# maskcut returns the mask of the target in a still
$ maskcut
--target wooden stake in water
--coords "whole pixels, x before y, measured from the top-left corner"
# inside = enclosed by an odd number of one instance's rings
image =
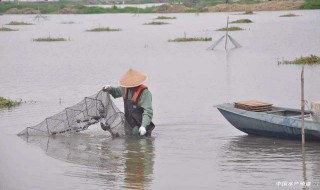
[[[222,38],[226,38],[225,41],[225,49],[227,52],[227,46],[228,38],[235,47],[235,48],[239,48],[242,46],[239,43],[228,34],[228,30],[229,16],[227,18],[227,27],[223,29],[226,29],[226,33],[225,36],[223,36],[220,38],[215,42],[214,43],[213,45],[208,48],[208,49],[213,50],[214,50],[214,48],[224,39]]]
[[[227,18],[227,23],[226,32],[225,39],[226,37],[225,46],[225,50],[227,50],[227,46],[228,32],[228,27],[229,19],[229,15]]]
[[[301,78],[301,132],[302,142],[302,146],[304,146],[305,142],[305,137],[304,122],[304,111],[305,107],[304,96],[304,66],[302,67]]]

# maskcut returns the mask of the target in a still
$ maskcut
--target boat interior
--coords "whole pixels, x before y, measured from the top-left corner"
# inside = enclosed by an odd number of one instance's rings
[[[268,114],[270,114],[282,116],[288,117],[301,118],[301,111],[299,110],[292,110],[277,108],[274,107],[271,111],[267,111]],[[305,111],[305,116],[304,114],[305,119],[307,119],[311,117],[311,112],[309,111]]]

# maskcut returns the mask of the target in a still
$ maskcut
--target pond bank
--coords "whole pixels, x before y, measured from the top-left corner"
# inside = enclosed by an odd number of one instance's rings
[[[243,3],[223,4],[220,4],[206,8],[208,12],[225,12],[244,11],[268,11],[287,10],[293,10],[300,9],[300,7],[307,1],[301,0],[297,0],[293,1],[271,1],[256,3],[245,4]]]
[[[18,4],[12,3],[0,3],[0,14],[86,14],[109,13],[171,13],[214,12],[223,12],[246,11],[266,11],[285,10],[308,9],[320,9],[320,3],[315,0],[300,0],[288,1],[282,0],[284,1],[273,1],[253,3],[225,3],[217,4],[213,6],[191,7],[180,4],[164,4],[159,6],[142,8],[136,7],[128,7],[120,8],[116,6],[111,7],[87,6],[83,3],[67,2],[58,2],[36,3],[22,3]]]

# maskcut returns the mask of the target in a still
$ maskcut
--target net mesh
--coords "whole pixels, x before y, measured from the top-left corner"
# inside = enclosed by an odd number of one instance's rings
[[[124,117],[124,113],[119,110],[111,99],[109,93],[101,91],[89,97],[85,97],[82,101],[70,107],[64,109],[64,110],[57,114],[47,118],[40,123],[32,127],[28,127],[19,133],[20,136],[24,135],[29,136],[48,136],[60,134],[68,134],[85,130],[91,125],[101,122],[105,125],[108,131],[120,135],[125,135],[124,127],[125,121]]]

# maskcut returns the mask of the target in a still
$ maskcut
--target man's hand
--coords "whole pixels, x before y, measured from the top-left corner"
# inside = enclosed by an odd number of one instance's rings
[[[146,128],[143,126],[142,125],[139,129],[140,136],[142,136],[146,134]]]
[[[107,85],[103,86],[102,90],[105,92],[108,92],[110,90],[111,86],[110,85]]]

